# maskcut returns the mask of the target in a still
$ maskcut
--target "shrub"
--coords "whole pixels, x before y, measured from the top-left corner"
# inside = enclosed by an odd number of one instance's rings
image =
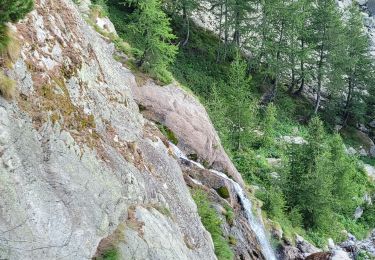
[[[15,85],[16,87],[15,81],[11,79],[6,76],[1,72],[0,73],[0,95],[4,97],[6,99],[12,99],[15,95]]]
[[[261,192],[257,195],[264,203],[263,208],[268,214],[272,219],[281,219],[285,218],[285,213],[286,204],[283,193],[278,189],[274,187],[270,187],[269,191]]]
[[[227,199],[230,197],[229,191],[227,187],[225,186],[223,186],[219,188],[218,187],[217,192],[222,198]]]
[[[101,256],[95,258],[94,260],[119,260],[121,259],[120,254],[117,248],[110,248],[103,252]]]

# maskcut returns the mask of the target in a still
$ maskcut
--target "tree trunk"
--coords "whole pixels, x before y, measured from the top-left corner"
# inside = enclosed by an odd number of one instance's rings
[[[305,63],[303,58],[301,58],[300,66],[301,72],[301,83],[299,89],[293,94],[299,96],[302,92],[304,88],[305,82]],[[303,51],[305,47],[305,42],[303,38],[301,40],[301,50]]]
[[[292,69],[292,79],[290,83],[289,88],[288,90],[289,94],[293,93],[294,88],[296,84],[296,75],[294,67]]]
[[[240,13],[237,1],[236,0],[236,4],[235,19],[235,26],[234,39],[233,39],[236,45],[239,46],[240,46],[240,17]]]
[[[229,35],[228,22],[228,1],[226,0],[225,3],[225,7],[224,20],[225,18],[224,25],[224,41],[225,45],[224,52],[224,60],[226,59],[227,49]]]
[[[318,81],[317,98],[315,103],[314,114],[316,115],[320,107],[321,99],[321,91],[323,75],[324,54],[325,45],[324,38],[326,34],[326,28],[324,28],[323,33],[322,43],[320,47],[319,59],[318,68]]]
[[[279,84],[279,76],[280,78],[279,72],[280,74],[279,67],[279,61],[281,57],[281,53],[280,48],[282,41],[283,41],[284,31],[285,22],[283,20],[281,26],[280,30],[280,34],[278,42],[278,45],[279,47],[276,54],[276,64],[275,77],[273,86],[272,91],[272,96],[273,98],[276,96],[278,84]]]
[[[221,4],[220,7],[219,24],[219,49],[218,47],[216,62],[219,62],[220,60],[220,56],[221,50],[220,52],[220,47],[222,44],[222,26],[223,10],[223,4]]]
[[[186,7],[184,7],[183,10],[183,15],[185,19],[186,34],[184,42],[183,41],[182,46],[186,46],[188,44],[190,36],[190,22],[188,13],[186,9]]]
[[[353,90],[353,81],[351,75],[348,79],[348,93],[347,98],[345,104],[344,112],[343,117],[343,125],[345,126],[347,123],[349,116],[350,112],[351,102]]]

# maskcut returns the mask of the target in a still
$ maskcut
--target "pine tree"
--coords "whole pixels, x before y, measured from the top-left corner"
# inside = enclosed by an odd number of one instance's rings
[[[299,1],[295,1],[290,4],[289,13],[289,24],[286,37],[288,42],[287,49],[290,71],[290,76],[289,93],[293,93],[297,95],[301,94],[304,89],[306,84],[311,77],[310,67],[312,62],[311,59],[313,52],[313,46],[311,39],[312,30],[311,26],[313,3],[311,0],[301,0]],[[298,83],[299,86],[295,92],[295,88]]]
[[[251,23],[251,15],[256,11],[255,7],[258,0],[230,0],[229,3],[229,7],[228,9],[230,13],[230,25],[233,30],[233,41],[235,45],[239,47],[241,43],[244,34],[246,34],[252,28]]]
[[[357,162],[352,158],[347,155],[344,144],[340,135],[336,134],[330,141],[330,165],[326,171],[333,175],[334,184],[332,192],[335,203],[335,209],[342,214],[351,217],[357,206],[361,204],[363,196],[365,192],[365,185],[360,181],[361,175],[358,169]]]
[[[262,140],[262,144],[264,147],[268,147],[268,148],[272,146],[274,142],[274,129],[276,121],[276,108],[274,104],[270,103],[266,108],[264,117],[262,121],[262,129],[263,133]]]
[[[275,98],[278,86],[279,86],[282,79],[282,75],[286,72],[287,68],[286,64],[287,44],[287,40],[286,35],[288,28],[291,24],[289,19],[291,13],[290,2],[286,0],[263,0],[262,4],[261,19],[260,25],[258,27],[258,33],[260,36],[261,41],[260,50],[258,56],[255,60],[257,62],[261,65],[261,70],[265,76],[264,78],[268,80],[272,87],[265,97],[263,101],[266,104],[270,102]]]
[[[226,91],[228,106],[228,118],[230,121],[230,138],[232,145],[232,149],[236,151],[240,150],[247,141],[246,138],[250,136],[249,132],[251,123],[253,104],[250,94],[251,88],[251,79],[247,74],[247,64],[241,58],[239,54],[237,54],[236,59],[232,62],[230,70],[229,83],[228,88],[227,86]]]
[[[167,70],[168,65],[173,62],[177,53],[177,47],[170,42],[175,39],[175,35],[173,35],[169,19],[162,9],[160,0],[141,0],[137,1],[129,0],[125,3],[136,5],[137,10],[134,15],[134,22],[130,26],[138,35],[139,39],[143,39],[143,49],[138,62],[138,66],[142,68],[145,71],[155,75],[158,78],[163,81],[170,81],[171,77]]]
[[[333,178],[329,171],[327,171],[327,167],[330,163],[329,159],[330,155],[325,140],[325,134],[322,122],[319,118],[314,117],[309,124],[308,144],[304,145],[292,145],[289,155],[289,168],[290,172],[287,177],[284,188],[289,208],[297,208],[302,215],[305,228],[312,229],[329,231],[330,226],[333,222],[332,215],[333,202],[332,197]]]
[[[242,47],[247,47],[241,44],[246,41],[247,43],[247,36],[249,32],[253,31],[255,27],[254,18],[253,16],[257,9],[257,5],[261,0],[210,0],[211,5],[214,12],[218,20],[219,24],[218,28],[219,36],[223,41],[222,45],[223,47],[219,49],[218,59],[227,59],[228,50],[234,45],[235,48]],[[231,35],[229,34],[234,33]]]
[[[344,103],[343,111],[342,115],[344,124],[346,124],[350,118],[355,118],[360,121],[366,109],[364,100],[365,100],[364,93],[371,83],[371,78],[374,71],[374,63],[370,53],[370,45],[368,36],[364,30],[363,18],[358,6],[353,3],[348,12],[348,20],[345,27],[345,42],[344,42],[347,52],[346,58],[343,64],[343,70],[346,76],[346,88],[345,92],[346,96]]]
[[[316,99],[314,107],[314,113],[316,114],[320,108],[323,82],[327,77],[330,57],[329,56],[333,51],[336,46],[336,42],[342,32],[342,26],[341,15],[338,10],[337,3],[333,0],[317,0],[312,15],[313,42],[315,50],[316,63],[315,74],[317,82],[316,93]]]

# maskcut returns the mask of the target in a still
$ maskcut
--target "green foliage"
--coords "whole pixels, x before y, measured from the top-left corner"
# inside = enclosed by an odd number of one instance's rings
[[[110,248],[103,252],[101,256],[95,258],[95,260],[119,260],[121,259],[120,254],[117,248]]]
[[[34,3],[32,0],[1,0],[0,3],[0,24],[4,24],[8,22],[16,22],[23,18],[25,15],[33,9]]]
[[[214,243],[216,257],[220,260],[231,260],[235,257],[229,245],[229,242],[223,237],[223,233],[221,227],[222,222],[214,208],[211,206],[206,194],[200,190],[193,190],[192,193],[193,198],[198,208],[198,213],[205,228],[210,233]]]
[[[250,123],[252,122],[251,118],[253,114],[254,110],[251,104],[251,79],[247,74],[247,65],[237,53],[236,59],[232,62],[229,73],[229,84],[225,90],[227,98],[227,118],[229,121],[229,133],[230,143],[233,144],[232,150],[236,151],[240,150],[249,143],[248,137],[250,137]]]
[[[90,7],[92,12],[93,12],[99,17],[104,17],[108,16],[108,11],[107,0],[93,0],[92,3],[92,5]]]
[[[266,147],[270,147],[272,146],[274,141],[274,137],[276,121],[276,108],[273,103],[270,103],[266,108],[264,116],[262,122],[262,126],[261,130],[263,131],[262,141],[262,145]]]
[[[145,71],[165,83],[170,83],[172,80],[172,75],[168,71],[168,67],[175,59],[177,52],[177,47],[171,43],[176,38],[170,27],[170,21],[166,14],[162,10],[160,0],[145,0],[135,1],[129,0],[124,2],[124,4],[128,4],[136,9],[132,14],[132,22],[128,25],[138,39],[142,39],[141,47],[140,49],[142,52],[138,58],[137,65]]]
[[[217,190],[217,192],[222,198],[227,199],[230,197],[229,191],[227,187],[225,186],[221,186],[223,187],[219,187]]]
[[[233,161],[236,167],[248,183],[263,183],[268,181],[267,173],[271,172],[271,168],[268,164],[264,158],[258,155],[252,150],[247,150],[249,151],[244,151],[238,152],[233,155]]]
[[[263,209],[267,212],[269,217],[276,220],[285,218],[284,214],[285,212],[286,206],[286,202],[284,198],[284,196],[281,190],[276,187],[272,187],[267,191],[260,192],[259,191],[258,196],[263,202]]]
[[[364,211],[364,213],[361,219],[360,220],[362,224],[367,226],[370,228],[374,227],[375,225],[375,205],[373,204],[371,205],[366,205]]]
[[[295,233],[304,235],[319,245],[325,244],[329,236],[338,240],[342,239],[340,232],[345,228],[350,232],[360,235],[367,226],[354,221],[349,223],[352,217],[354,205],[361,204],[360,198],[364,191],[366,179],[359,167],[355,158],[351,158],[337,149],[337,153],[333,153],[337,146],[343,147],[342,140],[325,132],[322,122],[317,119],[313,119],[308,128],[298,123],[301,118],[306,118],[311,112],[310,102],[300,97],[288,96],[280,87],[279,97],[268,111],[253,109],[252,116],[245,116],[246,120],[251,121],[244,138],[249,140],[246,147],[236,152],[231,123],[233,118],[237,117],[236,110],[239,102],[227,94],[233,91],[238,91],[239,96],[242,92],[237,89],[230,90],[234,85],[225,84],[230,78],[231,65],[226,62],[216,64],[217,43],[218,39],[210,34],[198,30],[193,35],[189,44],[177,57],[177,62],[173,69],[175,77],[193,90],[207,104],[210,115],[218,131],[224,145],[236,166],[248,183],[256,183],[266,188],[263,194],[258,192],[256,196],[264,201],[264,209],[270,217],[281,224],[286,237],[292,238]],[[264,158],[270,156],[286,157],[285,168],[275,170],[282,176],[280,181],[273,180],[268,173],[274,171]],[[309,145],[284,145],[274,140],[281,135],[300,135],[309,141]],[[259,97],[258,89],[248,86],[249,100]],[[258,137],[254,130],[259,130],[266,133],[267,138]],[[233,110],[227,109],[234,106]]]
[[[293,145],[289,150],[289,171],[284,181],[283,189],[286,196],[287,206],[293,209],[289,213],[289,219],[300,219],[293,210],[297,209],[302,218],[302,223],[305,229],[309,231],[309,235],[314,242],[318,244],[322,242],[317,238],[328,237],[332,237],[338,240],[342,239],[339,230],[346,229],[353,233],[363,236],[364,226],[351,220],[355,208],[362,203],[362,198],[367,186],[367,178],[361,170],[356,160],[350,157],[345,153],[343,143],[339,135],[332,136],[328,139],[322,125],[322,122],[317,118],[313,118],[309,125],[308,145]]]
[[[198,96],[205,101],[210,101],[213,90],[214,87],[217,94],[222,97],[226,87],[224,83],[228,81],[230,62],[223,62],[217,63],[217,58],[219,39],[216,35],[201,28],[191,23],[191,35],[189,44],[180,50],[176,57],[176,60],[171,68],[173,75],[179,82],[188,87]],[[173,28],[175,29],[177,37],[183,38],[184,34],[180,32],[184,29],[180,27],[183,22],[176,16],[173,21]]]
[[[10,41],[8,34],[8,30],[6,25],[2,24],[0,24],[0,52],[4,50],[6,48]]]
[[[269,217],[280,223],[286,237],[292,238],[295,233],[301,234],[318,245],[325,245],[328,236],[340,241],[342,228],[361,237],[372,225],[372,207],[366,207],[363,218],[357,221],[352,220],[355,207],[361,204],[364,192],[369,189],[367,179],[356,158],[349,157],[343,150],[342,139],[325,130],[323,122],[317,118],[309,119],[314,111],[310,101],[298,95],[306,86],[319,83],[318,88],[326,89],[332,102],[317,104],[317,108],[325,107],[325,123],[332,125],[338,123],[337,118],[343,117],[345,98],[339,91],[348,93],[347,68],[358,68],[356,91],[350,103],[350,122],[364,111],[362,104],[366,102],[374,106],[375,102],[358,95],[369,88],[370,77],[361,77],[367,69],[364,62],[356,62],[367,54],[358,24],[354,18],[342,19],[333,0],[312,2],[308,0],[292,1],[261,1],[260,6],[263,16],[251,15],[253,10],[242,7],[251,1],[212,1],[214,10],[217,16],[221,38],[189,22],[190,13],[196,6],[188,6],[184,15],[184,5],[196,1],[164,1],[167,12],[172,15],[172,26],[178,38],[172,40],[184,43],[187,38],[189,43],[181,48],[170,70],[178,81],[188,88],[205,104],[225,148],[247,183],[260,185],[262,191],[255,194],[264,201],[264,209]],[[140,15],[139,1],[131,1],[129,5],[121,6],[114,4],[109,7],[111,18],[120,36],[141,51],[136,57],[140,60],[145,49],[145,37],[133,28]],[[217,214],[209,205],[203,206],[198,196],[198,206],[209,231],[215,234],[221,233],[208,224],[211,215]],[[304,137],[309,143],[304,145],[285,144],[278,138],[283,135]],[[260,97],[271,88],[274,92],[273,103],[263,107],[258,105]],[[254,55],[248,61],[241,58],[236,47],[239,42]],[[282,168],[267,164],[267,157],[282,159]],[[348,44],[349,29],[361,39],[359,43]],[[220,250],[224,238],[214,234],[215,250]],[[280,175],[279,179],[271,178],[270,173],[275,171]],[[347,54],[350,49],[356,52],[351,61]],[[235,32],[233,38],[229,32]],[[253,31],[248,35],[247,30]]]
[[[7,30],[6,25],[7,22],[11,22],[15,23],[21,19],[29,12],[33,9],[34,4],[34,0],[0,0],[0,52],[3,51],[9,42],[9,38],[7,34]]]
[[[184,39],[182,41],[182,46],[186,46],[189,42],[191,32],[190,29],[190,17],[193,11],[196,10],[198,6],[199,0],[164,0],[165,4],[167,8],[172,14],[173,15],[178,15],[182,14],[182,19],[184,20],[183,24],[185,35]]]

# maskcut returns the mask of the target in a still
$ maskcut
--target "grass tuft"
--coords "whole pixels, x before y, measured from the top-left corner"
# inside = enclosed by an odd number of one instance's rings
[[[5,75],[1,72],[0,73],[0,95],[9,100],[14,98],[15,96],[16,82]]]

